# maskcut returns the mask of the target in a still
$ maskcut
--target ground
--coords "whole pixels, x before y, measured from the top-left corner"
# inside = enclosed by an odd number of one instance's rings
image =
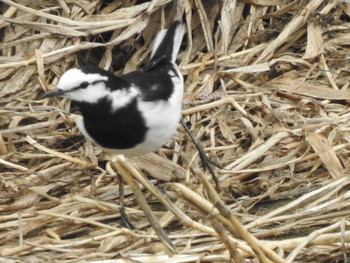
[[[7,262],[86,262],[113,259],[117,262],[165,262],[230,262],[249,262],[254,259],[263,262],[349,262],[349,187],[350,114],[349,69],[350,2],[346,1],[231,0],[135,1],[20,1],[0,0],[0,81],[0,248],[1,258]],[[63,72],[77,65],[97,65],[119,74],[135,70],[147,61],[155,34],[176,19],[184,19],[187,32],[177,61],[186,80],[183,114],[191,130],[212,160],[220,164],[222,168],[212,167],[219,184],[216,188],[213,177],[203,169],[195,147],[180,125],[174,138],[156,153],[112,163],[104,153],[80,134],[72,120],[72,114],[78,114],[76,107],[65,99],[41,99],[42,94],[54,87]],[[119,208],[119,178],[116,174],[126,176],[132,183],[135,179],[154,216],[165,230],[165,242],[156,235],[130,187],[126,186],[124,194],[126,212],[136,229],[121,228]],[[169,243],[177,252],[169,258]]]

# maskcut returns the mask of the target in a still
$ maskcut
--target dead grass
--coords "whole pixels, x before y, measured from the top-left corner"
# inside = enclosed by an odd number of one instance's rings
[[[110,5],[96,1],[50,1],[0,0],[1,17],[0,70],[1,87],[0,92],[0,253],[5,262],[78,262],[117,258],[121,262],[229,262],[232,257],[236,263],[256,259],[262,262],[348,262],[350,235],[349,225],[350,205],[349,152],[350,148],[349,71],[350,4],[339,1],[305,0],[177,1],[162,0],[143,3],[136,1],[111,1]],[[211,157],[226,169],[216,171],[222,190],[216,192],[207,173],[203,174],[195,148],[181,127],[172,141],[157,153],[128,160],[122,163],[130,179],[137,180],[145,198],[177,251],[170,259],[150,224],[128,187],[124,194],[128,215],[138,230],[120,228],[118,181],[112,165],[100,150],[82,137],[70,119],[74,108],[66,99],[39,99],[46,90],[53,88],[64,71],[78,64],[94,64],[121,74],[135,69],[147,59],[153,37],[160,28],[181,17],[184,11],[188,33],[179,61],[187,82],[183,113],[193,132]],[[91,189],[92,178],[97,189]],[[143,177],[132,165],[148,177]]]

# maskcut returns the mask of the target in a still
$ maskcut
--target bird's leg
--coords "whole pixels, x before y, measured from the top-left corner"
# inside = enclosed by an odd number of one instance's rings
[[[124,182],[122,176],[117,172],[119,191],[119,210],[120,214],[121,226],[130,229],[134,229],[136,228],[130,221],[125,211],[124,198]],[[118,161],[119,158],[124,158],[124,156],[120,155],[109,155],[112,165],[114,166],[113,164]]]
[[[184,128],[191,139],[197,150],[203,166],[205,168],[203,169],[208,169],[208,170],[212,176],[213,179],[215,183],[217,189],[219,189],[219,183],[217,178],[210,164],[222,169],[222,166],[210,159],[206,154],[203,148],[197,141],[191,132],[189,128],[185,122],[183,117],[181,117],[181,123]]]
[[[133,192],[136,200],[140,206],[144,213],[151,226],[164,246],[165,251],[169,255],[174,255],[176,252],[176,248],[171,240],[170,240],[165,231],[160,224],[159,220],[157,218],[154,214],[147,202],[145,197],[142,192],[138,182],[135,177],[143,177],[136,169],[127,163],[124,159],[121,158],[115,161],[112,161],[112,165],[123,178]]]
[[[127,215],[125,211],[124,200],[124,183],[122,178],[118,173],[119,185],[119,201],[120,209],[119,207],[120,214],[121,226],[130,229],[134,229],[136,228],[129,220]]]

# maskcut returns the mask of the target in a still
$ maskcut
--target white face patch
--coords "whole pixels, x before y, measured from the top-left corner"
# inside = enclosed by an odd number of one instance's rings
[[[62,90],[67,91],[79,86],[82,82],[86,82],[91,83],[95,81],[104,80],[108,80],[108,77],[102,75],[98,73],[91,73],[87,74],[82,71],[81,69],[77,68],[72,68],[74,69],[70,69],[63,74],[60,79],[57,85],[58,88]]]
[[[129,104],[140,92],[136,87],[133,86],[127,89],[122,89],[114,91],[108,94],[108,98],[112,101],[112,111],[115,111]]]
[[[74,91],[65,93],[64,96],[74,101],[83,102],[96,103],[101,99],[109,95],[110,93],[106,86],[107,85],[103,82],[102,82],[94,84],[90,84],[87,88],[83,89],[78,89]]]
[[[83,89],[76,89],[81,83],[86,82],[91,83],[101,81],[105,81],[109,78],[98,73],[88,74],[85,73],[81,70],[77,68],[73,68],[64,73],[57,84],[57,88],[64,91],[68,91],[62,96],[72,100],[77,101],[82,101],[86,102],[95,103],[100,99],[104,97],[109,93],[106,87],[104,82],[97,83],[91,84],[87,87]]]

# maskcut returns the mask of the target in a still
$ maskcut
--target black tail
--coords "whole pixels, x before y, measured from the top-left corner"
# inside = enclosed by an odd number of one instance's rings
[[[150,59],[150,62],[156,61],[163,58],[173,62],[175,62],[177,55],[178,54],[183,37],[185,31],[185,27],[183,23],[179,21],[174,21],[168,29],[162,30],[158,33],[154,41]]]

